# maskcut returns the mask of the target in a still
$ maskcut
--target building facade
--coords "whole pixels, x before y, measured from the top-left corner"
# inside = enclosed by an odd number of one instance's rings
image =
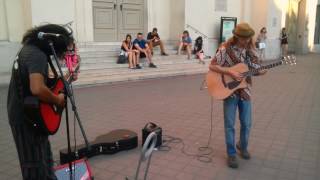
[[[268,31],[267,36],[268,36],[266,54],[267,58],[271,59],[279,57],[280,53],[279,35],[282,27],[287,27],[289,36],[289,51],[297,53],[320,52],[319,31],[320,33],[320,7],[319,9],[320,0],[196,0],[93,0],[0,0],[0,48],[1,60],[2,67],[7,69],[8,62],[13,51],[18,47],[24,32],[29,28],[46,23],[50,23],[65,24],[71,22],[74,30],[75,36],[78,42],[84,44],[100,43],[109,44],[113,44],[121,42],[128,33],[134,36],[138,32],[148,33],[153,27],[157,27],[162,39],[166,41],[178,41],[179,37],[183,30],[188,30],[193,38],[200,35],[205,37],[205,50],[209,55],[213,55],[219,43],[220,27],[220,17],[236,17],[238,22],[247,22],[252,25],[257,34],[262,27],[266,27]]]

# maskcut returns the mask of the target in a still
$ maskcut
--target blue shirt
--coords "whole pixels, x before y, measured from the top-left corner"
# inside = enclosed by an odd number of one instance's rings
[[[134,47],[137,43],[138,44],[140,48],[145,49],[146,47],[146,45],[147,41],[143,39],[139,41],[138,39],[135,39],[133,42]]]
[[[189,37],[183,37],[182,39],[183,43],[186,43],[191,44],[192,43],[192,39],[188,36]]]

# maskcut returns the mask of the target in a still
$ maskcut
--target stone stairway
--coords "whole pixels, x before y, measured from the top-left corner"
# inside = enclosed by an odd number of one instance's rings
[[[153,62],[159,67],[157,68],[149,68],[145,58],[140,59],[140,64],[144,68],[140,69],[129,69],[127,64],[116,64],[117,57],[120,51],[120,43],[87,43],[78,45],[79,50],[79,54],[81,57],[81,68],[79,78],[74,84],[78,86],[86,86],[109,83],[129,81],[173,76],[194,74],[203,73],[208,70],[209,58],[207,61],[206,65],[199,64],[197,59],[187,60],[186,55],[176,55],[176,45],[167,43],[166,44],[166,51],[170,56],[160,56],[160,50],[157,46],[154,50]]]

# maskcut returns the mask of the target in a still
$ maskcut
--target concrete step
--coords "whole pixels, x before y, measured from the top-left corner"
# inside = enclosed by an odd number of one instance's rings
[[[127,64],[116,64],[116,63],[120,50],[121,42],[113,43],[83,43],[78,44],[79,54],[81,57],[81,66],[79,78],[74,84],[79,86],[118,82],[137,80],[182,75],[204,73],[208,71],[209,60],[205,60],[207,61],[206,65],[199,64],[197,59],[187,60],[186,55],[176,55],[177,49],[177,43],[172,41],[173,42],[165,42],[165,46],[166,52],[171,56],[160,56],[160,48],[158,47],[154,48],[153,62],[159,67],[157,68],[149,68],[145,58],[140,58],[140,64],[144,69],[129,69]]]
[[[172,67],[165,69],[151,69],[151,68],[147,70],[143,69],[144,70],[129,70],[128,68],[128,72],[124,72],[120,74],[116,74],[108,75],[99,74],[91,76],[81,77],[81,75],[79,76],[79,80],[74,84],[77,85],[94,85],[108,83],[139,80],[154,78],[158,78],[165,77],[183,75],[187,75],[203,73],[207,72],[208,68],[207,66],[203,66],[197,67],[192,66],[194,67],[185,68],[187,67],[180,68]]]
[[[128,64],[117,64],[113,61],[114,62],[110,62],[106,61],[108,62],[100,62],[88,64],[82,64],[81,67],[81,71],[92,70],[102,69],[127,68],[128,66]],[[180,57],[182,58],[172,59],[160,59],[154,58],[153,61],[157,66],[170,65],[192,64],[197,64],[198,62],[199,61],[195,59],[187,60],[186,57]],[[141,65],[146,63],[146,59],[141,59],[140,63]]]
[[[89,52],[79,52],[79,54],[81,58],[81,59],[94,58],[101,58],[114,57],[118,57],[119,53],[120,53],[120,49],[116,51],[99,51],[93,52],[95,51]],[[175,50],[166,50],[166,53],[170,54],[168,55],[173,55],[177,53],[177,51]],[[156,50],[155,48],[154,53],[155,57],[156,55],[160,55],[160,50]]]
[[[117,75],[129,73],[133,72],[136,73],[141,73],[152,71],[152,72],[156,72],[168,69],[178,69],[197,68],[204,68],[202,67],[208,68],[208,63],[205,65],[197,63],[192,63],[186,64],[180,63],[182,64],[176,64],[174,65],[170,64],[162,65],[158,65],[158,68],[150,68],[146,66],[143,66],[143,69],[139,69],[133,70],[128,68],[128,66],[116,68],[103,69],[89,70],[81,70],[79,75],[80,77],[84,77],[93,75],[97,75],[99,76],[100,74],[111,75]]]
[[[110,63],[115,64],[117,60],[118,57],[100,57],[98,58],[88,58],[82,59],[81,64],[83,66],[91,65],[94,64],[98,65],[105,63]],[[185,60],[188,58],[185,56],[181,55],[179,56],[175,55],[172,55],[168,56],[154,56],[153,55],[152,60],[156,62],[156,61],[160,61],[177,60]],[[144,58],[140,58],[140,61],[143,62],[147,59]]]
[[[80,54],[82,53],[93,52],[97,52],[114,51],[118,51],[119,53],[121,46],[121,44],[117,45],[97,45],[87,46],[89,45],[83,46],[78,46],[78,50]],[[165,50],[177,50],[177,45],[165,45]],[[154,51],[160,51],[160,47],[158,46],[154,48]]]

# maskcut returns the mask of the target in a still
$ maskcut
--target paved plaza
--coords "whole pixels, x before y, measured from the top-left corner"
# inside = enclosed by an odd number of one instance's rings
[[[226,166],[226,153],[224,141],[224,133],[222,109],[222,101],[213,101],[213,130],[210,142],[213,152],[210,156],[212,161],[208,163],[198,161],[197,157],[187,155],[181,152],[183,145],[186,152],[191,154],[198,153],[198,147],[206,145],[210,134],[210,98],[205,90],[200,90],[201,83],[204,78],[204,74],[188,76],[182,76],[114,84],[92,87],[84,87],[76,88],[75,92],[81,118],[89,140],[93,140],[97,136],[115,129],[129,129],[138,133],[139,139],[139,147],[133,150],[118,153],[114,155],[100,155],[89,160],[92,169],[96,180],[123,180],[127,176],[132,177],[136,171],[141,148],[141,130],[146,123],[151,121],[162,127],[164,135],[183,139],[183,143],[169,143],[170,151],[155,151],[151,161],[151,165],[148,176],[150,180],[291,180],[320,180],[320,59],[320,55],[310,54],[298,57],[298,66],[282,66],[269,71],[264,77],[254,77],[253,98],[253,124],[250,139],[249,149],[252,155],[252,159],[248,161],[239,158],[239,169],[231,169]],[[21,179],[17,154],[7,119],[6,106],[7,87],[3,85],[0,89],[0,179],[7,180]],[[59,161],[59,150],[66,147],[66,141],[65,120],[63,122],[58,133],[50,138],[55,160]],[[83,139],[77,127],[77,143],[82,143]],[[237,137],[239,134],[239,124],[237,120]]]

